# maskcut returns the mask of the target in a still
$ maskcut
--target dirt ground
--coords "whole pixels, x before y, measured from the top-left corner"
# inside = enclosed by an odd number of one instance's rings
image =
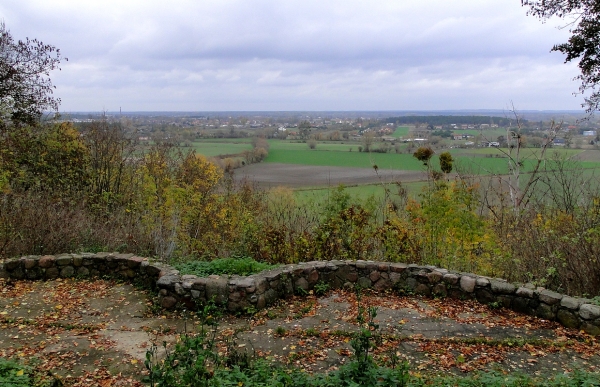
[[[0,356],[33,362],[38,368],[56,375],[68,386],[136,386],[145,373],[144,362],[147,351],[156,343],[160,348],[165,341],[171,347],[181,333],[197,331],[199,320],[189,311],[166,313],[157,308],[148,294],[127,284],[104,280],[57,280],[44,282],[17,281],[0,283]],[[467,374],[479,370],[519,371],[533,375],[554,374],[571,370],[575,367],[598,372],[600,364],[600,340],[578,331],[564,328],[555,323],[500,309],[495,309],[470,301],[431,299],[365,291],[360,298],[361,306],[376,306],[380,337],[372,356],[383,364],[395,356],[409,362],[414,372]],[[340,290],[290,299],[252,315],[224,317],[219,324],[217,334],[218,349],[223,355],[234,350],[270,359],[283,365],[303,368],[310,372],[323,372],[331,370],[352,359],[351,337],[359,328],[357,324],[358,302],[356,292]]]
[[[353,185],[386,182],[386,183],[398,181],[406,182],[426,179],[426,174],[420,171],[378,170],[376,174],[372,168],[356,168],[312,166],[272,163],[257,163],[235,170],[236,179],[246,179],[255,183],[259,186],[267,188],[277,186],[284,186],[292,188],[307,187],[317,187],[330,186],[334,187],[340,184]]]

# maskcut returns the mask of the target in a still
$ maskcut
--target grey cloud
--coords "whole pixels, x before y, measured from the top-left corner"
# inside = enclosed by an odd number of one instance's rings
[[[17,37],[32,36],[55,45],[71,60],[53,78],[66,109],[99,109],[115,103],[135,105],[134,110],[243,109],[341,109],[494,108],[512,96],[526,97],[533,107],[568,104],[570,108],[577,108],[569,94],[577,86],[570,80],[576,73],[572,67],[562,65],[561,55],[548,53],[552,45],[565,40],[567,33],[527,17],[517,1],[490,0],[368,1],[351,0],[289,1],[262,0],[144,1],[63,1],[23,0],[0,6],[0,14],[5,15],[7,25]],[[550,93],[566,93],[551,100]]]

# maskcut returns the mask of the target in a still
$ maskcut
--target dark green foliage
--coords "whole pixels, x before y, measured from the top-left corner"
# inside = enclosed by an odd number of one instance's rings
[[[256,273],[276,267],[276,265],[271,265],[266,263],[258,262],[251,258],[247,257],[232,257],[230,258],[223,258],[210,261],[192,261],[175,264],[175,267],[183,274],[192,274],[201,277],[205,277],[211,275],[236,275],[245,276]]]
[[[443,138],[452,138],[452,131],[450,130],[436,130],[431,133],[432,136],[439,136]]]
[[[32,386],[30,375],[29,377],[30,370],[14,361],[0,358],[0,386],[5,387],[27,387]]]
[[[440,169],[445,173],[449,173],[451,172],[453,168],[453,164],[454,160],[449,152],[444,152],[439,155]]]
[[[581,81],[579,89],[581,94],[591,89],[591,95],[585,99],[584,105],[588,113],[593,113],[600,105],[600,92],[597,87],[600,82],[600,8],[597,1],[583,0],[522,0],[522,4],[530,8],[529,13],[545,21],[554,16],[568,19],[571,35],[566,43],[558,44],[553,47],[551,51],[558,51],[566,55],[565,63],[579,59],[578,66],[581,74],[575,78]]]
[[[584,372],[576,369],[568,374],[558,374],[553,377],[540,379],[536,379],[520,373],[505,374],[498,372],[490,372],[480,373],[467,377],[461,377],[451,376],[431,378],[413,378],[409,385],[415,387],[428,386],[435,387],[439,386],[474,387],[585,387],[593,387],[600,386],[600,375],[596,373]]]
[[[16,127],[11,131],[0,136],[0,172],[6,173],[10,182],[9,189],[15,193],[30,192],[39,192],[56,197],[71,197],[76,195],[84,189],[89,177],[88,170],[89,154],[77,130],[69,122],[41,127]]]
[[[428,147],[420,147],[413,153],[413,157],[414,157],[420,161],[423,162],[424,165],[428,165],[429,160],[430,160],[434,153],[433,149],[431,147],[427,146]]]
[[[154,345],[146,354],[145,365],[149,372],[147,379],[151,386],[159,386],[163,387],[178,386],[208,386],[209,382],[213,375],[213,369],[220,365],[220,360],[214,345],[214,340],[210,339],[208,334],[204,331],[196,335],[181,335],[180,340],[172,350],[163,342],[163,348],[166,354],[164,359],[160,361],[157,358],[157,352],[158,348]]]
[[[324,295],[330,289],[330,285],[324,282],[321,281],[315,285],[314,290],[316,295],[321,296],[319,295]]]

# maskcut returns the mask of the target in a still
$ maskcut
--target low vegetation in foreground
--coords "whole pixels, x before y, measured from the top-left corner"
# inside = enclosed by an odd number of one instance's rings
[[[246,276],[276,267],[276,265],[260,262],[248,257],[230,257],[228,258],[218,258],[211,261],[204,261],[190,260],[174,264],[175,268],[179,270],[181,274],[191,274],[200,277],[206,277],[210,275],[233,275]]]
[[[359,326],[359,331],[351,335],[350,343],[352,350],[351,360],[334,370],[324,374],[310,374],[297,368],[288,368],[264,358],[258,358],[253,354],[236,346],[235,340],[231,341],[225,350],[217,348],[215,337],[218,321],[213,315],[217,309],[209,304],[199,310],[198,316],[202,322],[198,332],[191,334],[182,334],[174,348],[169,348],[164,344],[164,357],[157,357],[158,347],[153,347],[147,351],[145,365],[148,372],[145,381],[153,387],[206,386],[279,386],[283,387],[360,386],[366,387],[437,386],[483,386],[487,387],[504,386],[556,387],[561,386],[600,386],[600,374],[576,369],[571,372],[543,378],[537,378],[517,373],[510,374],[503,372],[483,372],[464,377],[458,376],[433,376],[423,372],[411,369],[408,363],[403,361],[396,355],[392,355],[385,364],[379,364],[373,357],[374,350],[382,340],[379,326],[376,322],[377,308],[362,306],[361,301],[361,290],[357,288],[356,296],[358,301],[357,322]]]

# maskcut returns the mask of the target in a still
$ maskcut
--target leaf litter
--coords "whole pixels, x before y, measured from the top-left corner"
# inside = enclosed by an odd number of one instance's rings
[[[39,371],[58,375],[66,386],[141,386],[140,380],[144,373],[143,356],[152,343],[175,343],[177,334],[193,331],[199,322],[190,311],[165,312],[150,308],[159,314],[144,314],[135,308],[152,306],[151,296],[114,280],[60,280],[40,282],[0,280],[0,356],[31,362]],[[361,296],[361,307],[377,307],[379,331],[374,333],[377,341],[372,353],[376,361],[382,364],[390,363],[394,357],[408,361],[415,372],[446,373],[464,373],[479,370],[503,369],[505,373],[516,370],[536,375],[579,367],[594,371],[598,371],[600,347],[598,339],[577,330],[564,328],[556,323],[504,309],[494,309],[471,300],[433,299],[364,290]],[[234,351],[243,351],[311,372],[319,372],[336,369],[353,355],[350,340],[357,331],[358,300],[355,291],[332,290],[319,298],[313,294],[283,300],[271,307],[246,316],[225,316],[220,323],[216,338],[218,352],[224,356]],[[121,350],[122,336],[136,335],[135,352]],[[436,330],[443,325],[444,331]]]

